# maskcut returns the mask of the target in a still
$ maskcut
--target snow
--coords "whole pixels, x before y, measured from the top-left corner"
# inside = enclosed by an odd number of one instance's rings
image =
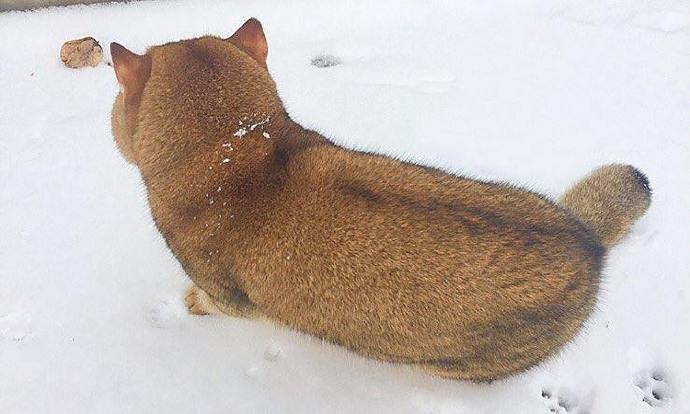
[[[433,3],[383,0],[373,1],[154,1],[38,10],[0,14],[0,286],[0,413],[134,412],[537,413],[690,413],[690,148],[688,107],[690,92],[690,6],[686,1],[550,0],[464,0]],[[599,308],[582,334],[560,354],[525,374],[489,384],[444,381],[407,368],[368,360],[313,338],[259,321],[187,315],[182,299],[188,281],[151,221],[141,177],[119,156],[109,130],[109,110],[118,88],[110,66],[79,70],[64,69],[58,56],[63,41],[90,35],[105,45],[114,40],[140,53],[149,45],[210,33],[228,36],[251,15],[261,19],[269,41],[269,67],[286,107],[296,120],[349,147],[380,151],[478,177],[511,181],[555,197],[594,167],[612,161],[636,165],[648,175],[654,190],[653,205],[625,240],[610,252]]]
[[[233,134],[233,136],[238,137],[242,137],[247,134],[247,129],[243,127],[239,129]]]

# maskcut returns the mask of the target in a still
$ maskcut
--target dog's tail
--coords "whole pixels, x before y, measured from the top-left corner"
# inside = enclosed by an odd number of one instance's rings
[[[650,204],[652,192],[647,177],[637,169],[629,165],[613,164],[597,168],[587,176],[575,184],[560,197],[559,204],[572,212],[591,229],[605,247],[610,247],[614,245],[626,234],[637,219],[644,214]]]

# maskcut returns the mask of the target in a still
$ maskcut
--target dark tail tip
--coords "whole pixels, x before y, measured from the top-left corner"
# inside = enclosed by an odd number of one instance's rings
[[[649,180],[646,175],[636,168],[632,167],[633,171],[633,173],[637,182],[647,193],[647,194],[651,196],[652,192],[652,188],[651,188]]]

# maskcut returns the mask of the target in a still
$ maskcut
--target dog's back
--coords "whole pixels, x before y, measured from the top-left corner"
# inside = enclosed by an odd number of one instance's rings
[[[140,57],[113,46],[114,65],[124,89],[113,108],[113,133],[125,156],[141,169],[155,223],[195,284],[225,313],[247,316],[261,315],[372,357],[422,366],[446,377],[485,380],[506,376],[535,364],[571,340],[594,307],[605,249],[620,238],[649,204],[650,189],[637,170],[627,166],[609,166],[595,172],[562,197],[562,207],[532,192],[506,185],[475,181],[384,157],[346,150],[293,122],[282,107],[273,82],[265,68],[266,44],[258,22],[250,21],[228,40],[209,37],[159,46]]]

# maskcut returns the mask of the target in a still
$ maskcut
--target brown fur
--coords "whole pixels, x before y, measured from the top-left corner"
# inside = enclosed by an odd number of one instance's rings
[[[150,63],[150,73],[123,85],[125,96],[118,96],[113,109],[113,133],[123,155],[141,169],[154,221],[195,285],[185,298],[193,313],[221,312],[237,316],[264,317],[343,346],[372,358],[421,366],[443,377],[486,381],[524,370],[550,355],[572,339],[594,307],[606,245],[619,238],[648,205],[648,193],[628,167],[613,167],[579,184],[562,199],[569,211],[541,196],[509,185],[476,181],[383,156],[344,149],[293,122],[285,112],[265,66],[265,54],[255,53],[266,43],[259,22],[244,26],[235,36],[259,45],[246,53],[243,44],[210,36],[153,47],[134,64],[113,53],[116,72]],[[143,84],[138,103],[127,96],[128,89],[137,90]],[[610,193],[618,195],[611,202],[591,201]],[[127,118],[136,120],[132,128],[127,127]],[[630,204],[610,204],[623,199]]]
[[[648,180],[640,171],[629,165],[612,164],[598,168],[568,190],[559,200],[559,204],[570,210],[594,232],[604,246],[609,247],[618,242],[627,232],[632,225],[647,209],[651,202],[651,191]]]

